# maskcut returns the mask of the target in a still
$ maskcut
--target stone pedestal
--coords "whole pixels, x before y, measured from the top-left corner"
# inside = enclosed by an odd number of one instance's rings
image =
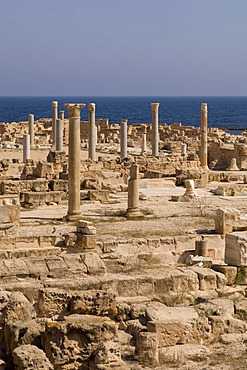
[[[120,152],[121,160],[124,160],[122,159],[127,158],[127,124],[128,120],[121,120],[120,140]]]
[[[61,152],[63,151],[63,123],[64,123],[62,119],[57,119],[56,122],[56,151]]]
[[[79,219],[81,214],[80,209],[80,112],[83,107],[85,107],[85,104],[65,104],[64,106],[68,109],[69,117],[69,141],[68,164],[68,207],[67,220],[75,220]]]
[[[141,153],[143,154],[147,152],[147,148],[146,137],[146,133],[143,133],[142,136],[142,144]]]
[[[25,164],[26,160],[30,159],[30,136],[29,134],[25,134],[23,137],[23,161]]]
[[[208,120],[208,116],[207,103],[202,103],[201,106],[201,138],[200,157],[201,165],[203,169],[208,169],[208,165],[207,162],[208,158],[207,151],[207,140]]]
[[[33,114],[29,114],[29,129],[30,141],[30,145],[31,149],[34,149],[35,145],[34,144],[34,116]]]
[[[159,156],[159,124],[158,115],[159,103],[151,103],[152,115],[152,155],[156,157]]]
[[[57,101],[53,101],[52,104],[52,141],[53,145],[55,145],[56,139],[56,121],[58,117],[58,103]]]
[[[130,178],[128,182],[128,202],[127,217],[129,218],[133,218],[142,216],[142,213],[140,212],[139,205],[139,166],[135,164],[133,164],[130,169]]]
[[[195,256],[198,256],[207,257],[207,241],[204,239],[200,240],[195,241]]]
[[[94,103],[90,103],[88,106],[89,114],[89,136],[88,143],[89,141],[88,152],[89,160],[96,161],[96,134],[95,115],[95,105]]]
[[[232,158],[231,161],[230,165],[231,166],[227,167],[227,171],[239,171],[239,167],[238,169],[236,158]]]

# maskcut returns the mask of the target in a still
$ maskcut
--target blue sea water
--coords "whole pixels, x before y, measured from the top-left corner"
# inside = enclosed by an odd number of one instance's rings
[[[51,102],[56,99],[59,104],[59,110],[64,110],[63,104],[68,103],[87,103],[92,102],[96,103],[96,118],[108,118],[111,123],[120,123],[121,119],[128,119],[129,124],[138,123],[151,123],[151,112],[150,103],[155,102],[160,102],[159,115],[159,122],[170,124],[178,121],[184,125],[191,125],[197,127],[200,125],[200,106],[202,102],[208,103],[208,119],[209,127],[217,127],[234,130],[242,130],[247,129],[247,97],[156,97],[65,97],[53,96],[51,97],[0,97],[0,122],[16,122],[28,120],[28,114],[33,113],[36,119],[47,117],[51,117],[52,112],[51,107]],[[87,108],[81,110],[81,120],[87,120],[88,116]],[[68,114],[65,109],[65,116]]]

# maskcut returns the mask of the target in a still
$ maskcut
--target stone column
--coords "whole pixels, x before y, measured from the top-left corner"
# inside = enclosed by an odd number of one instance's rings
[[[122,159],[127,158],[127,124],[128,120],[123,120],[125,119],[121,120],[120,138],[120,152],[121,160],[124,160]]]
[[[151,103],[152,115],[152,155],[156,157],[159,156],[159,124],[158,113],[159,103]]]
[[[64,123],[62,119],[57,119],[56,122],[56,151],[61,152],[63,151],[63,129]]]
[[[69,138],[68,161],[68,209],[67,220],[76,220],[80,218],[80,112],[83,107],[85,107],[85,104],[65,104],[64,106],[68,109],[69,117]]]
[[[128,182],[128,202],[127,217],[130,218],[136,217],[140,217],[142,214],[139,209],[139,167],[137,164],[133,164],[130,169],[130,178]]]
[[[60,112],[60,118],[63,122],[64,121],[64,117],[65,113],[62,109]]]
[[[23,137],[23,162],[25,163],[27,159],[30,159],[30,136],[29,134],[25,134]]]
[[[53,145],[55,145],[56,139],[56,121],[58,117],[58,103],[57,101],[53,101],[52,104],[52,141]]]
[[[239,169],[237,165],[237,161],[236,158],[232,158],[230,163],[230,167],[229,165],[226,170],[229,171],[239,171]]]
[[[203,169],[207,170],[208,168],[207,159],[208,161],[207,148],[207,132],[208,128],[207,103],[202,103],[201,106],[201,140],[200,157],[202,169]]]
[[[93,160],[91,161],[96,161],[96,134],[95,115],[95,105],[94,103],[90,103],[88,106],[89,114],[89,137],[89,142],[88,153],[89,159]]]
[[[187,154],[187,144],[185,143],[184,142],[181,146],[181,155],[184,156]]]
[[[34,142],[34,116],[33,114],[29,114],[29,127],[30,143],[30,147],[33,149],[35,147]]]
[[[142,154],[147,152],[146,136],[146,133],[143,133],[142,136],[142,145],[141,152]]]

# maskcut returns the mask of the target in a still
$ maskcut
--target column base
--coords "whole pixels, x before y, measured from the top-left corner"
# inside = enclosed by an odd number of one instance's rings
[[[127,209],[127,210],[126,214],[127,218],[135,218],[142,217],[143,215],[140,211],[138,207],[137,209],[135,208],[133,209]]]
[[[66,216],[66,220],[69,221],[77,221],[81,219],[82,218],[82,214],[81,213],[78,213],[74,214],[67,214]]]

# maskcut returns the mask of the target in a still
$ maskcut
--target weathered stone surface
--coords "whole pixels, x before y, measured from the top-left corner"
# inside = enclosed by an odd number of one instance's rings
[[[117,369],[126,370],[131,369],[124,362],[121,358],[121,349],[119,343],[118,343],[114,341],[107,341],[98,346],[98,347],[94,353],[92,363],[93,363],[90,367],[90,369],[95,370],[106,370]]]
[[[157,335],[156,333],[146,332],[140,332],[137,338],[136,349],[138,362],[142,364],[143,365],[155,367],[159,364],[158,353],[158,346]]]
[[[89,368],[89,360],[95,350],[105,342],[113,340],[116,336],[116,325],[113,321],[106,317],[101,317],[85,315],[71,315],[65,318],[65,321],[59,322],[52,321],[46,324],[46,329],[42,336],[42,344],[49,359],[56,369],[63,368],[74,370],[85,368]]]
[[[22,293],[18,292],[13,292],[10,296],[7,304],[4,308],[3,315],[4,322],[8,322],[9,323],[17,321],[24,321],[30,319],[32,319],[36,317],[36,312],[33,306]]]
[[[96,275],[100,274],[101,275],[105,273],[105,266],[103,262],[100,258],[98,254],[94,253],[88,253],[90,252],[82,254],[82,260],[84,264],[85,264],[87,269],[87,273],[90,275]]]
[[[68,307],[71,297],[71,293],[61,289],[47,288],[45,289],[41,289],[39,290],[38,301],[38,308],[39,316],[42,317],[52,317],[55,315],[63,315],[68,313]]]
[[[247,265],[247,231],[242,231],[244,232],[237,232],[226,234],[225,247],[225,263],[230,264],[228,265],[238,266]]]
[[[243,299],[238,301],[235,303],[235,314],[234,316],[238,319],[243,320],[247,322],[247,299]]]
[[[23,345],[16,348],[13,352],[13,359],[15,367],[16,370],[50,370],[54,369],[50,362],[43,351],[37,347],[32,345]]]
[[[197,344],[184,344],[180,345],[177,345],[165,348],[160,348],[159,351],[159,361],[160,365],[164,364],[176,366],[176,368],[184,364],[189,360],[196,361],[196,362],[201,361],[205,359],[205,355],[209,353],[209,351],[206,346],[201,345]]]
[[[224,274],[227,280],[227,285],[233,285],[235,282],[237,274],[237,267],[233,266],[223,265],[214,265],[213,264],[212,269],[221,273]]]

